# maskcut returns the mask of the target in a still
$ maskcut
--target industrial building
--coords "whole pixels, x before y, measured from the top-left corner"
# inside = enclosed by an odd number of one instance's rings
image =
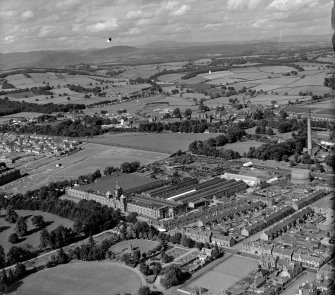
[[[204,205],[214,198],[228,197],[243,190],[248,186],[242,181],[228,180],[216,178],[199,184],[197,179],[185,179],[176,184],[170,184],[166,181],[160,180],[155,180],[134,174],[125,174],[114,177],[105,177],[101,181],[75,188],[71,188],[66,191],[67,195],[79,199],[94,200],[103,204],[125,212],[136,212],[140,215],[155,219],[173,218],[179,216]]]
[[[260,184],[261,182],[261,180],[257,177],[250,176],[237,174],[227,173],[226,173],[221,176],[221,177],[228,180],[234,179],[235,180],[239,180],[243,181],[250,186],[256,186]]]

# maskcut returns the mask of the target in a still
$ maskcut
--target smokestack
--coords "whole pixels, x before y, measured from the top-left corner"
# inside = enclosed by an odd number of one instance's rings
[[[311,124],[310,109],[308,109],[307,116],[307,144],[308,154],[312,157],[313,157],[312,152],[312,141],[311,128]]]

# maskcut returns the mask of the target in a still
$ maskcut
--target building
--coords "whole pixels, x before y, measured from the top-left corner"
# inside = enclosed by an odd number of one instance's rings
[[[325,196],[327,192],[320,190],[313,193],[307,197],[297,201],[293,203],[293,208],[296,210],[298,210],[311,204],[319,200]]]
[[[234,237],[232,236],[226,236],[216,233],[214,233],[211,238],[211,242],[214,246],[215,244],[219,247],[231,247],[236,244],[236,241]]]
[[[334,258],[320,268],[317,271],[317,279],[320,281],[324,281],[330,279],[334,280],[335,278],[335,258]]]
[[[293,250],[288,249],[284,248],[274,247],[272,251],[272,256],[279,257],[277,258],[290,261],[292,260]]]
[[[250,186],[256,186],[260,184],[261,182],[261,180],[259,178],[251,176],[236,174],[228,173],[224,173],[226,174],[221,175],[221,178],[224,178],[228,180],[234,179],[237,180],[241,180],[243,181]]]

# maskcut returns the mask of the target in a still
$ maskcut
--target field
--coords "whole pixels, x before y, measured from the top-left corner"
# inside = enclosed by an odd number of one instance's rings
[[[136,273],[129,269],[117,264],[108,262],[84,262],[80,263],[72,263],[55,267],[56,268],[46,269],[27,277],[22,280],[22,285],[12,294],[19,295],[55,295],[72,294],[88,295],[97,294],[102,295],[125,294],[125,293],[136,294],[142,283],[141,279]]]
[[[33,226],[31,221],[31,217],[35,215],[41,215],[44,217],[44,221],[48,224],[46,227],[47,230],[50,231],[54,229],[60,225],[67,227],[72,227],[74,223],[70,220],[63,218],[57,216],[49,213],[40,211],[24,210],[16,210],[17,214],[27,218],[28,232],[32,232],[28,236],[21,238],[21,242],[14,245],[17,246],[21,246],[25,244],[30,244],[34,250],[38,249],[40,241],[40,230],[36,230],[35,226]],[[9,248],[13,246],[13,244],[9,243],[8,240],[9,235],[15,231],[15,224],[10,224],[4,219],[5,215],[5,210],[1,210],[0,227],[5,229],[0,232],[0,238],[1,244],[4,248],[6,253]]]
[[[57,180],[75,178],[81,175],[92,173],[97,169],[103,170],[106,167],[110,166],[119,167],[121,163],[127,161],[129,162],[137,160],[142,164],[146,164],[163,159],[169,156],[168,154],[141,150],[137,150],[121,147],[115,147],[92,143],[82,145],[84,149],[80,151],[63,158],[46,158],[39,160],[37,164],[33,162],[31,167],[28,165],[24,168],[28,170],[29,175],[1,187],[0,191],[13,192],[23,192],[30,189],[37,188],[49,182]],[[62,163],[62,167],[56,167],[56,163]]]
[[[200,133],[166,133],[162,134],[152,133],[144,134],[134,133],[108,134],[101,135],[89,140],[96,143],[98,143],[123,146],[131,148],[135,148],[140,149],[158,151],[168,153],[173,153],[180,149],[186,151],[190,143],[195,140],[204,140],[218,135],[220,134]]]
[[[112,246],[110,249],[113,253],[118,254],[122,253],[123,251],[127,251],[130,247],[131,244],[133,250],[140,250],[141,253],[146,252],[155,248],[159,243],[154,241],[143,239],[135,239],[133,240],[120,242]]]
[[[187,287],[203,287],[209,289],[212,293],[216,294],[219,292],[228,288],[245,276],[257,267],[259,261],[249,258],[236,256],[232,256],[224,261],[220,264],[212,269],[196,280],[191,282]]]
[[[238,152],[242,155],[244,152],[248,152],[250,147],[254,147],[256,148],[262,145],[264,143],[253,140],[249,140],[251,141],[239,142],[227,144],[223,148],[227,150],[230,149],[234,151]]]

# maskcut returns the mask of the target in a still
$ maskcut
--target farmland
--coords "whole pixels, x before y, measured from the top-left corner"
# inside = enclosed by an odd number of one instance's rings
[[[186,286],[189,287],[201,287],[209,289],[214,295],[221,291],[225,290],[244,277],[258,266],[258,261],[253,259],[244,257],[236,256],[231,256],[220,264],[200,277]]]
[[[28,171],[29,175],[1,187],[1,191],[12,192],[23,192],[30,189],[37,188],[51,181],[74,178],[85,174],[92,173],[98,169],[102,170],[106,167],[110,166],[119,167],[121,163],[127,161],[131,162],[136,160],[143,164],[147,164],[168,157],[168,154],[163,153],[132,149],[120,147],[115,147],[91,143],[83,145],[83,150],[58,160],[57,157],[40,159],[37,167],[33,162],[31,168],[28,164],[25,169]],[[56,163],[60,162],[62,163],[62,167],[56,167]]]
[[[134,294],[138,291],[142,284],[141,278],[137,274],[131,270],[118,264],[107,262],[83,262],[81,263],[72,263],[64,265],[60,265],[54,268],[46,269],[27,277],[22,280],[22,285],[15,290],[12,294],[19,295],[43,295],[79,294],[84,295],[101,294],[99,295],[123,294],[127,293]]]
[[[31,217],[35,215],[42,215],[47,225],[45,228],[49,231],[53,230],[60,225],[67,227],[73,227],[73,222],[67,219],[59,217],[55,215],[45,212],[40,211],[22,210],[16,210],[17,214],[26,218],[27,222],[28,230],[28,235],[22,238],[19,243],[15,244],[15,246],[21,246],[26,244],[30,244],[32,250],[37,250],[39,246],[40,242],[40,232],[42,228],[37,230],[31,221]],[[0,232],[0,236],[1,244],[4,248],[6,253],[12,245],[8,240],[9,235],[15,231],[15,224],[11,224],[7,222],[4,218],[5,210],[1,210],[0,226],[3,230]]]
[[[162,134],[152,133],[145,134],[141,133],[132,133],[112,134],[108,134],[108,133],[101,136],[98,136],[93,139],[90,139],[92,142],[126,147],[147,150],[159,151],[165,153],[171,153],[175,152],[180,149],[186,151],[190,143],[195,140],[204,140],[219,134],[199,133],[166,133]]]

